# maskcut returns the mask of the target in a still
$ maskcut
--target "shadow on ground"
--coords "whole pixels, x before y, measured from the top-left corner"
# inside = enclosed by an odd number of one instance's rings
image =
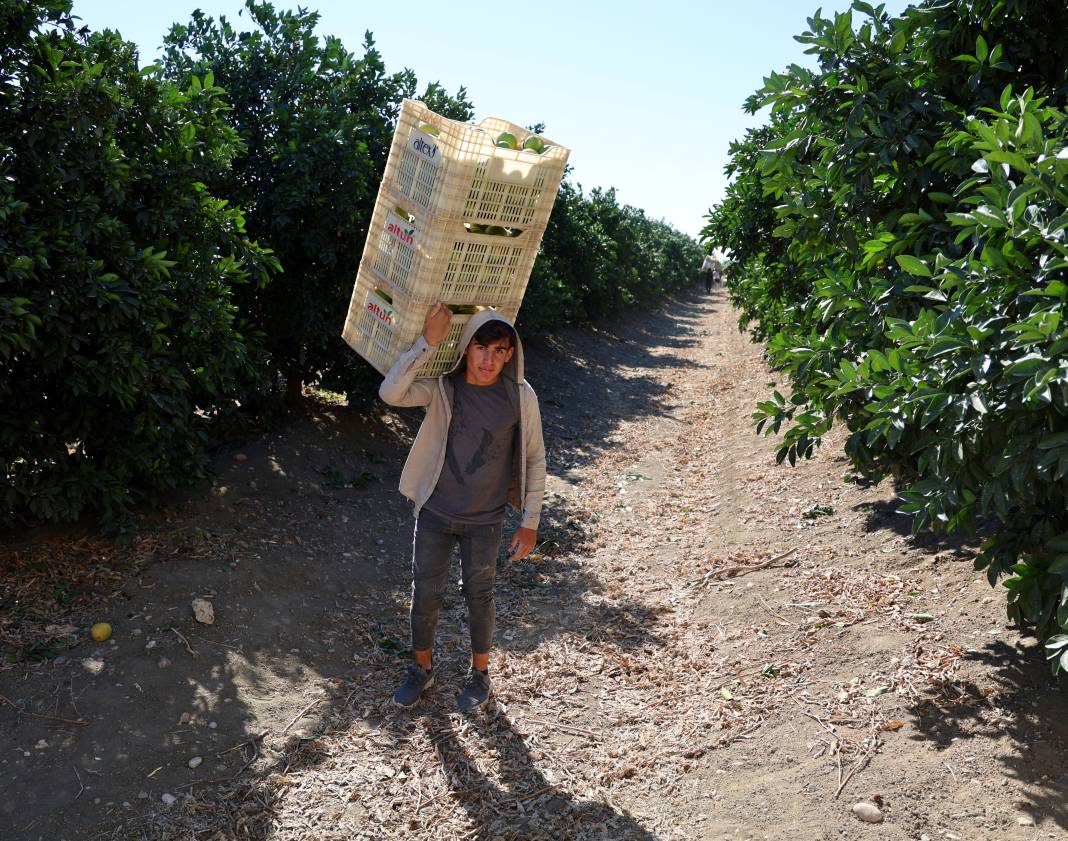
[[[1063,715],[1068,696],[1068,688],[1062,679],[1054,678],[1037,650],[1038,642],[1025,640],[1013,647],[1000,640],[989,642],[983,648],[965,653],[965,661],[985,665],[994,681],[994,686],[980,686],[967,679],[934,680],[928,686],[927,696],[909,707],[917,732],[914,738],[931,744],[942,750],[964,746],[971,739],[1008,737],[1010,748],[1000,758],[1005,776],[1014,782],[1028,813],[1044,823],[1050,821],[1062,830],[1068,830],[1068,781],[1061,772],[1068,749],[1068,722]]]
[[[700,318],[714,311],[703,296],[695,292],[683,292],[672,298],[663,310],[615,322],[601,323],[594,329],[569,329],[539,340],[525,339],[528,377],[539,394],[546,435],[551,440],[548,454],[549,470],[562,471],[584,465],[614,443],[613,436],[622,423],[637,417],[653,415],[671,417],[666,405],[667,391],[649,372],[665,366],[696,369],[700,365],[690,360],[685,352],[699,343]]]
[[[910,515],[898,512],[902,502],[898,497],[893,499],[862,503],[854,509],[866,512],[865,531],[875,532],[888,530],[907,538],[910,546],[928,552],[951,552],[959,559],[971,561],[983,536],[969,536],[960,531],[950,534],[926,529],[914,535],[912,529],[914,518]]]
[[[471,837],[483,841],[504,837],[546,841],[581,836],[586,829],[592,836],[630,841],[655,841],[656,837],[624,810],[617,811],[602,802],[576,800],[547,779],[537,766],[523,737],[515,728],[506,711],[492,704],[486,711],[470,714],[468,721],[487,751],[496,759],[501,783],[494,781],[483,772],[458,738],[453,721],[434,708],[422,721],[427,735],[433,743],[437,760],[448,781],[453,798],[463,806],[477,830]]]
[[[0,671],[0,739],[13,748],[0,766],[0,835],[14,841],[80,839],[223,837],[267,838],[277,833],[278,777],[323,763],[322,740],[344,733],[353,720],[389,727],[389,694],[406,661],[411,514],[396,488],[404,457],[421,417],[419,411],[396,411],[369,397],[344,405],[318,404],[281,431],[218,450],[211,486],[164,513],[157,537],[193,529],[205,548],[198,556],[149,563],[125,584],[121,597],[105,610],[115,632],[108,643],[76,642],[63,656]],[[607,447],[622,422],[668,411],[666,391],[647,372],[663,365],[684,366],[708,300],[688,291],[669,301],[665,310],[529,343],[527,371],[541,398],[551,470],[585,463]],[[540,557],[501,566],[499,616],[514,635],[497,639],[504,650],[531,651],[566,629],[623,648],[667,645],[655,630],[661,609],[627,597],[607,599],[603,584],[577,560],[595,529],[589,514],[557,499],[545,513]],[[493,796],[520,801],[540,788],[550,838],[555,825],[605,826],[606,837],[652,839],[630,816],[601,804],[575,800],[551,785],[529,756],[504,710],[496,710],[481,735],[516,757]],[[442,630],[455,663],[467,641],[456,589],[442,614]],[[443,766],[462,769],[479,786],[496,785],[475,776],[462,743],[447,738],[437,745]],[[210,597],[216,609],[214,626],[195,624],[188,606],[195,597]],[[69,617],[80,628],[102,617],[97,613]],[[179,798],[171,808],[159,807],[164,793]],[[194,755],[204,761],[192,771],[188,763]]]

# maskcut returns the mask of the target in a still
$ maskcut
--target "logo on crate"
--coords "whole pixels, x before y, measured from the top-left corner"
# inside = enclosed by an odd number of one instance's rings
[[[386,230],[395,239],[411,248],[415,247],[417,234],[418,234],[416,227],[396,213],[391,211],[387,218]]]
[[[380,321],[385,324],[391,327],[393,326],[393,315],[394,311],[390,303],[381,297],[376,289],[375,292],[369,297],[365,308]]]
[[[439,165],[440,161],[439,148],[434,138],[430,135],[417,129],[413,129],[409,141],[409,148],[418,155],[421,159],[435,167]]]

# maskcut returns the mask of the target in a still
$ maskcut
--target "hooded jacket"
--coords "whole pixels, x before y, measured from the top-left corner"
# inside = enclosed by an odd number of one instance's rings
[[[414,503],[416,517],[435,489],[444,463],[448,432],[452,417],[453,385],[448,376],[459,368],[472,337],[482,325],[492,320],[498,320],[514,327],[509,320],[495,310],[487,309],[477,313],[469,319],[459,341],[457,360],[449,372],[433,379],[416,379],[416,374],[435,349],[422,336],[388,371],[379,389],[379,396],[389,405],[404,407],[424,406],[426,412],[403,469],[399,486],[400,492]],[[513,463],[513,476],[508,493],[508,503],[521,514],[521,527],[538,529],[545,482],[545,453],[539,405],[534,391],[524,377],[523,347],[517,333],[515,352],[500,373],[510,387],[509,392],[519,403],[519,426]]]

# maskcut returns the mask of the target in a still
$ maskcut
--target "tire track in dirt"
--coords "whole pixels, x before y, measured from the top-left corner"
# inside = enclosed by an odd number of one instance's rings
[[[895,514],[892,489],[847,483],[849,463],[841,454],[842,433],[833,433],[816,458],[793,469],[773,464],[773,442],[754,435],[750,414],[777,379],[761,362],[759,349],[735,330],[735,314],[717,298],[705,309],[690,349],[650,345],[649,354],[682,363],[658,369],[667,396],[664,412],[621,423],[622,447],[605,453],[582,478],[586,501],[611,495],[611,479],[655,464],[639,501],[597,509],[606,544],[590,560],[603,580],[625,580],[608,594],[646,607],[644,659],[630,658],[628,674],[641,673],[634,699],[619,691],[620,674],[611,675],[587,709],[587,722],[609,719],[608,753],[627,757],[618,773],[629,785],[609,784],[612,796],[666,838],[780,838],[785,825],[794,838],[1032,838],[1035,823],[1057,838],[1066,825],[1062,785],[1047,762],[1065,747],[1065,729],[1051,713],[1063,698],[1028,643],[1006,627],[999,596],[971,570],[972,552],[964,545],[910,540],[907,520]],[[888,818],[877,828],[860,824],[849,811],[854,801],[875,798]],[[707,573],[757,565],[790,551],[780,566],[718,581]],[[1035,768],[1023,761],[1036,741],[1057,744]],[[611,717],[619,709],[632,710],[630,717]]]

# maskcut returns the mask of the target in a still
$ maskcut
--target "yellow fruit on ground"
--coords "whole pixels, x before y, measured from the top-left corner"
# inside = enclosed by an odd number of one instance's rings
[[[90,633],[93,640],[100,642],[108,640],[111,636],[112,632],[112,628],[110,624],[105,622],[95,623],[91,628]]]

